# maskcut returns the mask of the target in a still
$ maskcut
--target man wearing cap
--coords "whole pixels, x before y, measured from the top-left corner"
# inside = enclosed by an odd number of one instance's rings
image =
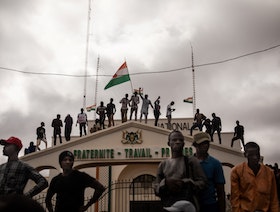
[[[22,147],[22,141],[16,137],[11,137],[6,140],[1,139],[1,145],[4,145],[3,151],[3,155],[8,156],[8,162],[0,165],[0,195],[6,195],[15,194],[24,195],[31,198],[32,197],[39,193],[43,190],[48,186],[47,180],[32,167],[18,159],[18,154]],[[29,179],[34,181],[36,184],[34,187],[25,193],[24,194],[24,189]]]
[[[168,144],[171,148],[171,157],[165,160],[160,163],[158,168],[157,175],[155,183],[155,194],[161,198],[161,201],[165,207],[169,207],[176,202],[181,200],[185,200],[193,203],[198,208],[199,206],[195,203],[197,203],[194,198],[195,194],[206,186],[207,179],[196,157],[189,157],[183,155],[184,140],[184,136],[180,131],[174,130],[169,135],[168,140]]]
[[[54,177],[51,181],[49,188],[47,192],[46,201],[46,206],[49,212],[65,212],[69,211],[74,212],[86,211],[93,203],[95,203],[105,190],[104,186],[94,178],[83,172],[77,170],[73,170],[74,156],[71,151],[63,151],[59,156],[59,163],[63,171],[63,172]],[[95,190],[93,195],[86,205],[84,205],[84,192],[87,187],[91,187]],[[52,198],[56,193],[56,202],[55,209],[53,211]]]
[[[216,159],[208,154],[211,139],[209,134],[204,132],[199,132],[193,136],[193,145],[196,149],[196,153],[195,155],[199,160],[201,165],[208,180],[208,187],[204,189],[200,192],[201,212],[225,212],[225,192],[224,188],[225,180],[223,171],[221,163]]]

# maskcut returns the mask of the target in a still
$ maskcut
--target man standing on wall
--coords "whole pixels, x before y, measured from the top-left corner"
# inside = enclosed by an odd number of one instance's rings
[[[161,115],[160,108],[161,108],[160,103],[160,96],[159,96],[154,103],[154,110],[155,124],[153,125],[157,126],[158,124],[159,116]]]
[[[151,102],[148,98],[148,96],[146,93],[143,99],[143,97],[140,92],[140,96],[143,102],[142,101],[142,105],[140,117],[140,122],[142,122],[142,116],[144,113],[145,119],[145,123],[147,123],[148,112],[149,110],[149,106],[150,104],[153,109],[154,109],[154,108]]]
[[[231,143],[231,147],[233,147],[233,145],[234,141],[240,139],[244,149],[245,145],[244,138],[244,127],[241,125],[240,125],[238,120],[237,119],[236,124],[237,125],[234,129],[234,137],[232,139]]]
[[[114,122],[114,115],[116,111],[116,108],[114,103],[113,102],[113,98],[110,98],[110,103],[107,104],[106,111],[108,119],[108,127],[114,126],[115,125]]]
[[[167,106],[167,110],[166,115],[168,123],[167,126],[167,127],[170,131],[172,127],[171,126],[171,120],[172,116],[171,115],[174,110],[175,112],[175,109],[171,107],[174,105],[174,101],[170,101],[172,102]]]
[[[121,117],[122,123],[123,123],[127,121],[127,114],[129,102],[128,98],[128,94],[125,94],[125,97],[120,100],[121,106],[122,104],[121,109]]]
[[[104,103],[102,100],[100,103],[100,106],[98,106],[96,112],[99,116],[100,124],[101,129],[105,129],[105,122],[104,124],[106,115],[106,109],[107,109],[105,105],[104,107]]]
[[[220,117],[217,117],[215,113],[212,113],[212,118],[213,116],[212,123],[212,128],[211,137],[211,141],[213,141],[213,136],[215,132],[216,130],[218,135],[220,145],[221,143],[221,132],[222,126]]]
[[[62,121],[60,119],[61,115],[60,117],[60,114],[57,114],[57,118],[55,119],[53,119],[51,127],[52,126],[54,129],[53,133],[54,141],[54,145],[56,145],[57,134],[59,137],[60,144],[62,144],[61,131],[61,127],[63,127]]]
[[[65,124],[65,139],[66,141],[70,141],[71,137],[72,127],[73,123],[73,119],[69,113],[65,118],[64,122]]]
[[[45,145],[47,149],[47,141],[46,137],[45,128],[44,129],[45,123],[43,122],[41,122],[41,126],[36,129],[37,141],[36,147],[38,151],[39,150],[40,150],[39,146],[40,146],[42,140],[45,144]]]
[[[204,119],[205,121],[206,117],[204,114],[200,113],[200,110],[198,109],[197,108],[196,113],[194,117],[194,122],[190,130],[190,134],[192,137],[192,133],[195,128],[199,128],[200,131],[202,131],[203,121]]]
[[[86,130],[86,125],[88,124],[87,115],[88,114],[84,113],[84,109],[82,107],[81,109],[81,113],[78,114],[77,118],[76,127],[79,122],[80,137],[82,137],[82,131],[84,131],[84,135],[87,135]]]
[[[135,117],[135,121],[137,121],[137,117],[138,105],[140,101],[139,102],[139,97],[137,91],[135,91],[133,96],[132,94],[130,101],[129,99],[129,101],[131,109],[130,112],[130,120],[132,120],[132,116],[134,112],[135,114],[134,113]]]

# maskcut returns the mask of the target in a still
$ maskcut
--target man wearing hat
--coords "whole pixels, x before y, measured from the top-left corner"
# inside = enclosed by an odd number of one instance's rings
[[[200,196],[201,205],[200,212],[225,212],[225,192],[224,188],[225,180],[221,163],[216,159],[208,154],[211,139],[208,133],[203,132],[199,132],[193,136],[193,145],[196,149],[196,153],[195,155],[199,160],[201,165],[208,180],[208,187],[201,191]]]
[[[22,141],[16,137],[10,137],[8,140],[1,139],[1,145],[4,145],[3,151],[3,155],[8,156],[8,162],[0,165],[0,195],[4,195],[17,194],[24,195],[31,198],[32,197],[39,193],[46,188],[48,184],[47,180],[32,167],[25,163],[19,160],[18,154],[22,147]],[[26,185],[29,179],[34,181],[36,184],[34,187],[25,193],[23,193]]]
[[[65,212],[69,211],[74,212],[86,211],[92,204],[96,202],[105,190],[105,187],[98,181],[94,178],[83,172],[77,170],[73,170],[74,156],[72,152],[68,151],[63,151],[59,156],[59,163],[63,171],[63,172],[54,177],[51,181],[49,188],[47,192],[46,201],[46,206],[49,212]],[[95,190],[93,195],[86,205],[84,205],[84,192],[87,187],[91,187]],[[56,193],[56,202],[55,209],[53,211],[52,198]]]

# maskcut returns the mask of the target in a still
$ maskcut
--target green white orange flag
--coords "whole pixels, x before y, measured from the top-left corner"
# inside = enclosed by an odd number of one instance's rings
[[[111,80],[109,82],[105,87],[104,90],[105,90],[111,87],[125,82],[130,81],[130,77],[128,71],[127,65],[126,62],[124,62],[113,76]]]
[[[189,98],[182,100],[186,103],[193,103],[193,97],[188,97]]]
[[[135,93],[143,95],[143,89],[139,88],[140,89],[134,89],[133,93]]]
[[[96,109],[96,104],[86,107],[87,112],[89,112]]]

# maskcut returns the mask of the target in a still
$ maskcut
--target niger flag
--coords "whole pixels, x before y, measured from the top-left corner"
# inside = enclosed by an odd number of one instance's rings
[[[125,82],[130,81],[130,77],[128,71],[127,65],[125,61],[113,76],[112,78],[109,82],[105,87],[104,90],[105,90],[111,87]]]

